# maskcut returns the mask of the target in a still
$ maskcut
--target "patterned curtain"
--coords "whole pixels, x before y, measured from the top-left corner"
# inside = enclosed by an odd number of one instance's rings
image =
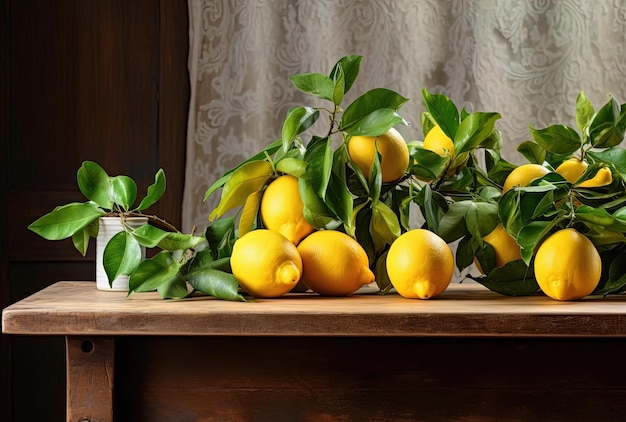
[[[459,106],[471,111],[498,111],[503,116],[496,125],[503,135],[505,159],[520,163],[524,159],[515,149],[519,143],[530,138],[528,124],[539,129],[555,123],[564,123],[574,127],[575,100],[581,89],[596,107],[605,104],[610,93],[622,103],[626,101],[626,1],[621,0],[282,0],[189,0],[191,98],[188,128],[186,181],[182,224],[187,232],[193,225],[204,228],[218,198],[203,202],[204,193],[222,172],[255,153],[280,136],[282,122],[289,108],[295,105],[314,105],[294,88],[288,79],[290,75],[307,72],[328,73],[335,62],[344,55],[357,54],[364,56],[360,74],[346,102],[374,87],[388,87],[411,100],[399,111],[412,125],[400,129],[407,140],[423,139],[418,119],[422,110],[422,88],[447,95]]]

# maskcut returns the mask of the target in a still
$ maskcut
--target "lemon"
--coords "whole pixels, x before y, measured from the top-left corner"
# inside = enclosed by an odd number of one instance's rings
[[[492,246],[495,254],[496,266],[501,267],[510,262],[521,259],[521,249],[514,238],[506,231],[501,223],[496,226],[496,228],[484,237],[483,240]],[[475,263],[480,272],[484,273],[477,259]]]
[[[295,245],[282,235],[276,232],[265,229],[259,229],[249,232],[235,241],[231,255],[230,262],[233,274],[243,289],[254,297],[265,298],[279,297],[292,289],[300,280],[302,272],[302,261]]]
[[[577,181],[582,175],[588,167],[588,163],[586,161],[582,161],[577,158],[571,158],[561,163],[557,168],[556,172],[565,178],[568,182],[573,183]]]
[[[376,137],[364,136],[354,136],[350,138],[347,145],[349,157],[360,169],[364,175],[368,179],[377,148],[381,156],[381,170],[383,182],[391,182],[399,179],[404,175],[409,163],[409,153],[407,145],[401,134],[396,129],[392,128],[384,134]]]
[[[394,241],[389,250],[386,261],[386,266],[390,281],[399,294],[406,298],[416,298],[427,299],[435,297],[445,291],[451,280],[454,270],[454,258],[451,250],[445,241],[433,232],[423,229],[413,229],[403,234]]]
[[[423,147],[428,150],[432,151],[442,156],[447,156],[454,157],[455,153],[454,145],[452,141],[442,130],[439,125],[435,125],[427,134],[424,140]]]
[[[612,173],[610,169],[604,167],[599,169],[595,176],[582,182],[577,185],[577,187],[588,188],[601,187],[606,186],[612,183]]]
[[[601,275],[602,265],[600,256],[592,242],[585,236],[572,228],[560,230],[548,237],[540,246],[536,254],[534,264],[534,271],[537,282],[544,293],[551,298],[558,300],[574,300],[582,298],[592,293],[598,284]]]
[[[260,207],[260,215],[265,228],[278,232],[297,245],[303,238],[315,230],[305,219],[303,213],[304,206],[300,196],[297,178],[290,175],[284,175],[277,178],[267,186],[261,200]]]
[[[549,169],[537,164],[524,164],[516,168],[506,177],[503,187],[503,193],[504,193],[517,186],[525,187],[533,180],[549,173]]]
[[[345,296],[374,281],[374,274],[369,268],[368,258],[366,252],[356,240],[342,232],[331,230],[321,230],[311,234],[300,243],[297,248],[301,256],[303,264],[303,270],[302,281],[312,290],[322,295],[335,296]]]

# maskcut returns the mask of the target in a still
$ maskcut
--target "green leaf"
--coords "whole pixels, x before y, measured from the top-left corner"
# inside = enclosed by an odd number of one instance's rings
[[[336,216],[323,200],[316,192],[313,186],[311,186],[311,181],[307,178],[299,178],[299,187],[300,195],[304,205],[303,214],[305,218],[311,225],[317,229],[325,228],[336,220]]]
[[[397,111],[408,99],[391,90],[383,88],[377,88],[369,91],[359,97],[346,108],[341,120],[339,127],[341,131],[349,131],[352,135],[360,132],[363,130],[350,130],[351,127],[358,124],[369,115],[380,109],[388,109]],[[389,116],[391,112],[387,111],[382,113],[379,117],[387,120],[391,120]],[[368,121],[359,125],[364,128],[370,126],[374,126],[373,122]],[[384,133],[386,130],[376,133],[368,134],[368,136],[375,136]],[[370,120],[377,117],[375,114]]]
[[[586,133],[595,112],[593,106],[586,96],[583,91],[579,92],[576,102],[576,123],[577,127],[582,134]]]
[[[233,274],[211,268],[206,268],[189,274],[187,278],[192,287],[198,291],[219,299],[234,301],[245,301],[244,297],[238,292],[238,283]]]
[[[476,237],[480,236],[481,237],[485,236],[495,228],[498,222],[498,203],[471,201],[473,205],[468,208],[465,217],[465,222],[469,233]]]
[[[304,93],[311,94],[322,99],[333,101],[334,83],[330,77],[319,73],[307,73],[303,74],[299,74],[291,76],[289,78],[296,88]]]
[[[142,261],[136,269],[131,273],[129,281],[129,294],[133,292],[147,292],[156,290],[160,287],[182,281],[184,280],[179,272],[180,267],[178,263],[173,260],[169,252],[161,251],[153,257]]]
[[[423,148],[423,144],[414,140],[408,144],[410,155],[414,164],[410,168],[410,173],[424,180],[435,180],[441,177],[447,168],[450,160],[450,156],[442,156],[432,151]]]
[[[75,248],[80,252],[83,257],[85,256],[88,248],[90,238],[89,231],[86,226],[76,232],[72,236],[72,241]]]
[[[220,202],[216,208],[210,213],[209,220],[212,221],[221,216],[232,208],[244,205],[246,200],[249,195],[262,189],[265,184],[269,181],[273,174],[272,166],[268,162],[263,160],[259,160],[246,163],[233,172],[223,188]]]
[[[503,295],[512,296],[526,296],[531,295],[539,291],[539,287],[535,279],[532,269],[530,268],[520,260],[516,260],[508,263],[502,267],[493,269],[488,276],[482,277],[469,277],[488,288],[490,290]]]
[[[85,203],[71,203],[57,208],[51,212],[41,217],[29,225],[28,229],[48,240],[57,240],[66,239],[87,226],[105,214],[105,211],[101,209],[93,202]]]
[[[530,141],[525,141],[518,145],[517,150],[519,152],[531,163],[542,165],[546,159],[547,151],[544,147],[534,142]]]
[[[459,115],[458,110],[452,101],[447,97],[441,94],[431,94],[426,88],[422,89],[424,106],[432,118],[440,127],[445,134],[452,139],[455,139],[456,132],[459,125]]]
[[[104,169],[96,163],[91,161],[84,161],[77,172],[77,180],[80,191],[86,198],[94,202],[104,209],[112,210],[113,204],[109,196],[110,178]]]
[[[551,220],[545,221],[532,221],[523,226],[517,233],[516,238],[517,243],[520,245],[522,259],[526,265],[529,265],[536,248],[541,242],[551,231],[555,227],[564,219],[559,216]]]
[[[389,251],[385,251],[377,258],[375,264],[374,268],[375,280],[379,288],[382,293],[386,293],[393,288],[392,284],[389,277],[386,266],[386,259]]]
[[[350,227],[353,207],[353,198],[347,187],[345,179],[340,176],[336,172],[332,171],[326,193],[325,201],[326,205],[330,208],[343,224]]]
[[[163,169],[159,169],[155,175],[155,180],[153,184],[148,187],[146,196],[140,203],[137,209],[141,211],[147,209],[158,201],[162,197],[165,192],[166,188],[166,178]]]
[[[557,154],[571,154],[576,151],[581,147],[581,140],[579,134],[573,129],[565,125],[554,125],[543,129],[534,129],[533,127],[529,126],[530,133],[537,144],[541,145],[545,149],[550,152]]]
[[[123,210],[128,211],[133,203],[135,202],[137,195],[137,186],[133,179],[127,176],[115,176],[110,179],[109,197],[113,203],[119,205]]]
[[[305,178],[308,184],[320,198],[324,199],[330,178],[332,166],[333,153],[330,147],[330,138],[322,138],[314,137],[307,147],[307,150],[304,156],[304,160],[307,164],[307,173]]]
[[[618,252],[618,255],[611,257],[608,273],[608,278],[606,281],[594,294],[598,294],[605,295],[623,292],[626,288],[626,254]],[[602,256],[603,263],[609,260],[604,256]]]
[[[400,229],[399,221],[394,211],[382,202],[378,202],[373,204],[372,214],[372,218],[370,222],[370,232],[376,244],[378,239],[390,245],[399,237],[401,232]]]
[[[401,116],[397,114],[395,110],[386,108],[381,108],[374,111],[354,123],[344,130],[348,136],[377,136],[385,133],[394,126],[405,122]]]
[[[615,147],[600,151],[587,151],[588,156],[592,158],[597,162],[611,163],[615,169],[620,175],[623,180],[626,180],[626,149],[619,147]]]
[[[626,107],[620,106],[618,102],[611,96],[610,100],[597,112],[589,126],[589,135],[592,145],[597,148],[604,148],[616,146],[622,142],[626,128]]]
[[[183,299],[189,295],[186,282],[184,278],[178,272],[178,275],[162,284],[157,288],[157,290],[163,299]]]
[[[121,275],[130,275],[138,266],[142,260],[142,251],[140,245],[134,237],[125,231],[121,231],[113,236],[104,249],[103,258],[103,265],[111,286],[114,280]]]
[[[368,177],[368,188],[370,197],[374,203],[379,201],[382,185],[381,155],[376,147],[374,156],[371,168]]]
[[[209,225],[206,230],[205,235],[209,244],[209,247],[212,252],[215,259],[221,256],[230,256],[230,250],[234,241],[235,235],[234,224],[235,226],[235,216],[231,217],[216,220],[213,224]]]
[[[236,170],[250,162],[262,160],[280,150],[282,145],[282,139],[278,139],[267,146],[258,153],[225,172],[223,175],[208,188],[204,196],[204,201],[206,201],[211,194],[221,187],[225,185],[232,175]]]
[[[626,220],[617,218],[610,214],[607,210],[600,208],[595,208],[585,205],[581,205],[575,210],[575,215],[578,220],[613,229],[622,232],[626,232]]]
[[[438,192],[431,189],[430,185],[424,185],[413,200],[419,205],[426,222],[428,228],[435,233],[439,233],[439,228],[440,222],[448,208],[446,199]]]
[[[460,124],[457,129],[453,140],[455,151],[457,155],[463,152],[471,151],[483,143],[491,134],[494,128],[495,123],[501,116],[497,113],[491,113],[477,112],[468,115]]]
[[[308,107],[300,107],[290,108],[282,126],[282,147],[285,152],[291,147],[293,141],[296,137],[298,135],[306,130],[316,122],[319,117],[319,110]]]
[[[345,79],[342,66],[339,62],[335,67],[331,73],[334,85],[333,97],[333,101],[336,106],[340,105],[344,97],[345,91]]]
[[[344,93],[348,92],[352,86],[358,75],[362,56],[356,55],[349,55],[340,59],[335,65],[330,73],[330,77],[332,80],[336,80],[336,73],[338,72],[337,68],[341,67],[343,75],[345,88],[344,89]]]

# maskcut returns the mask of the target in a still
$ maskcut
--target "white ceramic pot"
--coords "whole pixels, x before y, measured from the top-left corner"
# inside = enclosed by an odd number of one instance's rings
[[[96,281],[97,289],[107,291],[128,291],[129,283],[129,277],[125,275],[120,276],[114,280],[111,287],[109,284],[108,278],[103,265],[103,256],[104,250],[108,242],[114,235],[123,230],[120,217],[101,217],[99,221],[99,231],[96,240]],[[130,217],[125,219],[128,225],[134,228],[138,227],[147,223],[148,221],[147,217]],[[141,247],[142,259],[145,258],[145,247]]]

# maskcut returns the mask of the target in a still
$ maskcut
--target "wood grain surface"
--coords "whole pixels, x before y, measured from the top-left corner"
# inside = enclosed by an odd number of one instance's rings
[[[541,295],[515,298],[498,295],[474,283],[453,284],[439,298],[432,300],[408,300],[397,295],[357,294],[347,297],[325,297],[314,294],[290,294],[277,299],[260,299],[245,303],[222,301],[203,296],[182,300],[163,300],[155,293],[139,293],[128,296],[124,293],[97,291],[93,282],[59,282],[3,310],[2,325],[4,333],[39,335],[194,335],[295,336],[562,336],[570,337],[626,336],[626,296],[589,297],[579,301],[558,302]]]

